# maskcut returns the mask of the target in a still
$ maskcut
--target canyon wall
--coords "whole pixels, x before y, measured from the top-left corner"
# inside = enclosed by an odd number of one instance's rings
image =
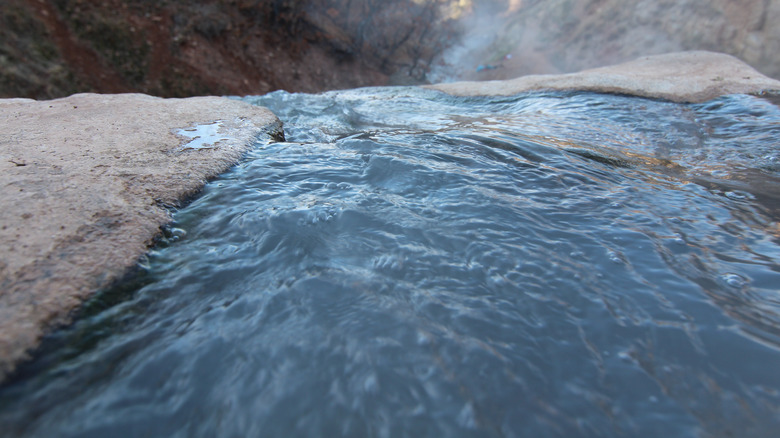
[[[439,18],[439,5],[446,0],[419,1],[413,0],[198,0],[192,2],[128,0],[83,1],[79,0],[3,0],[0,18],[0,97],[54,98],[81,92],[115,93],[138,92],[165,97],[261,94],[280,89],[307,92],[404,82],[421,82],[432,58],[441,51],[448,27]]]
[[[4,0],[0,20],[0,97],[55,98],[79,92],[137,92],[166,97],[261,94],[280,89],[295,92],[310,92],[375,85],[417,84],[469,80],[509,79],[528,74],[565,73],[628,61],[643,56],[690,50],[719,51],[740,58],[767,76],[780,78],[780,27],[772,25],[780,20],[780,0],[273,0],[198,0],[191,2],[160,1]]]
[[[780,78],[780,27],[775,25],[780,19],[780,0],[509,0],[497,8],[495,2],[483,8],[473,1],[471,16],[463,21],[462,44],[443,55],[435,80],[479,80],[508,79],[529,74],[565,73],[628,61],[639,57],[679,51],[702,50],[726,53],[739,58],[767,76]]]

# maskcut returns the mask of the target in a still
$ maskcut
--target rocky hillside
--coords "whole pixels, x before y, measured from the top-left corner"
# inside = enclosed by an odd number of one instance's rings
[[[400,84],[470,80],[506,79],[528,74],[569,72],[631,60],[641,56],[688,50],[720,51],[736,56],[770,77],[780,78],[780,25],[780,0],[195,0],[190,2],[134,0],[3,0],[0,18],[0,97],[53,98],[86,91],[109,93],[133,91],[168,97],[200,95],[261,94],[279,89],[308,92],[373,85]]]
[[[421,2],[410,0],[197,0],[192,2],[131,0],[106,0],[101,2],[82,0],[3,0],[0,27],[0,97],[52,98],[82,91],[109,93],[136,91],[159,96],[186,96],[206,94],[260,94],[279,89],[314,92],[320,90],[402,82],[421,82],[433,56],[441,51],[440,42],[446,41],[448,25],[438,17],[440,0]]]

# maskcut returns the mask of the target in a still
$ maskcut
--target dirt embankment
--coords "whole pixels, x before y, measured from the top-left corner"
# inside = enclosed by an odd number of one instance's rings
[[[28,97],[40,99],[66,96],[78,92],[114,93],[130,91],[165,97],[261,94],[280,89],[308,92],[421,80],[442,36],[437,24],[438,8],[411,0],[357,1],[308,0],[302,3],[280,0],[198,0],[191,2],[127,0],[107,0],[99,2],[76,0],[4,0],[0,20],[0,97]]]

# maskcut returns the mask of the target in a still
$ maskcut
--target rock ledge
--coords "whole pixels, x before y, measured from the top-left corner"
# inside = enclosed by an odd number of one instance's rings
[[[664,99],[676,102],[701,103],[726,94],[748,94],[777,93],[780,89],[780,81],[766,77],[738,59],[729,55],[703,51],[691,51],[644,57],[626,63],[583,71],[578,73],[555,75],[530,75],[510,80],[479,82],[459,82],[433,85],[428,87],[450,94],[461,96],[506,96],[531,91],[553,90],[560,91],[575,90],[634,95],[642,97]]]
[[[252,146],[260,135],[281,136],[281,122],[267,109],[220,97],[201,97],[182,99],[164,99],[138,94],[106,95],[81,94],[58,100],[0,99],[0,267],[0,380],[4,379],[50,329],[68,321],[69,314],[94,292],[118,279],[133,266],[171,217],[167,208],[196,193],[208,180],[229,168]],[[215,134],[212,142],[191,143],[198,127],[208,126]]]

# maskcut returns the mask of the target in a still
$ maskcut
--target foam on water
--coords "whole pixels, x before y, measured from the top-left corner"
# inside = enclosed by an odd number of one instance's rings
[[[244,100],[269,107],[284,120],[287,142],[258,145],[237,167],[207,186],[202,195],[175,215],[175,222],[137,277],[91,301],[75,324],[51,336],[30,365],[0,391],[0,428],[12,436],[547,436],[771,436],[780,426],[780,172],[775,163],[780,150],[780,109],[761,97],[729,96],[702,105],[684,105],[627,97],[581,93],[531,94],[508,98],[456,98],[416,88],[374,88],[310,95],[279,92]]]

